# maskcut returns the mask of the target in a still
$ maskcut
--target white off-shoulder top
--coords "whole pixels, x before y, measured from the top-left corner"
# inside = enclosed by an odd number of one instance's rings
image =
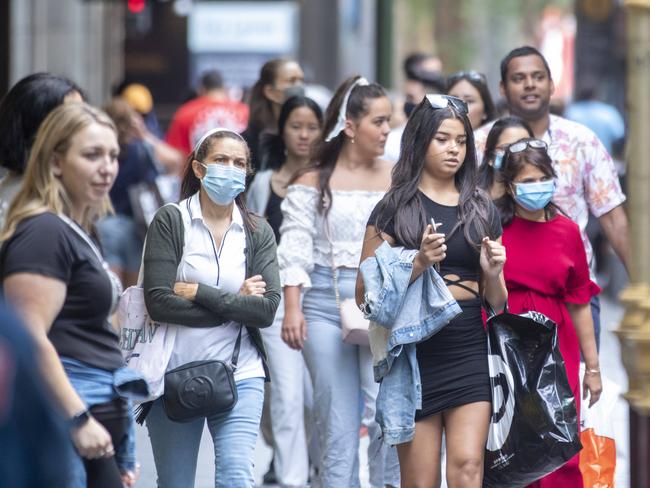
[[[373,209],[386,192],[380,191],[332,190],[331,208],[327,216],[318,212],[318,202],[321,194],[316,188],[303,185],[290,185],[281,207],[283,214],[283,222],[280,229],[281,237],[278,249],[278,258],[282,286],[301,286],[306,289],[311,286],[310,274],[315,265],[354,268],[358,267],[367,222]]]

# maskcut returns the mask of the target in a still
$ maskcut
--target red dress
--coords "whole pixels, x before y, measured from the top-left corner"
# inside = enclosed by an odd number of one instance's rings
[[[564,360],[569,383],[574,393],[578,415],[580,411],[579,367],[580,357],[579,342],[566,303],[585,304],[594,296],[600,293],[600,288],[591,280],[586,255],[578,227],[572,220],[560,215],[547,222],[536,222],[523,219],[515,216],[511,224],[504,228],[502,241],[507,253],[504,275],[508,292],[508,306],[511,313],[541,312],[556,322],[560,350]],[[573,487],[582,488],[583,482],[579,467],[579,456],[577,455],[561,468],[529,486],[544,488]]]

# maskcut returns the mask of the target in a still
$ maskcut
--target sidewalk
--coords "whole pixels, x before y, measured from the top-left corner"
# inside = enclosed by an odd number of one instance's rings
[[[625,392],[627,388],[627,377],[621,362],[618,338],[611,332],[617,328],[623,315],[623,309],[619,304],[604,296],[602,296],[601,315],[602,329],[600,357],[601,361],[601,370],[606,378],[614,382],[621,388],[621,392]],[[616,488],[629,488],[629,454],[628,450],[629,426],[627,403],[621,398],[617,405],[613,418],[617,435],[617,467]],[[137,488],[156,488],[155,468],[148,436],[145,428],[137,426],[137,435],[138,457],[142,467],[142,473]],[[214,473],[212,445],[207,429],[205,429],[199,453],[196,481],[195,488],[212,488],[214,484]],[[266,471],[271,457],[271,450],[258,438],[255,460],[255,479],[257,483],[261,483],[261,478]],[[367,449],[367,436],[361,441],[361,466],[366,465],[365,449]],[[362,474],[362,486],[367,488],[367,469]],[[264,487],[271,488],[271,484]]]

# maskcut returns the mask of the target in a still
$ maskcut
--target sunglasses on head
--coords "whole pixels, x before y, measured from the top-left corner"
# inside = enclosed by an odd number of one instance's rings
[[[547,143],[542,140],[536,139],[530,139],[513,143],[508,147],[507,151],[511,153],[516,153],[521,152],[525,150],[529,147],[537,149],[541,149],[545,150],[549,149]]]
[[[467,115],[468,111],[468,107],[466,102],[459,98],[447,95],[437,94],[427,94],[426,98],[433,109],[441,109],[446,108],[451,106],[454,109],[460,114]]]
[[[459,71],[455,73],[448,76],[448,87],[454,84],[458,81],[462,79],[467,79],[484,84],[488,84],[487,83],[485,75],[474,70],[468,71]]]

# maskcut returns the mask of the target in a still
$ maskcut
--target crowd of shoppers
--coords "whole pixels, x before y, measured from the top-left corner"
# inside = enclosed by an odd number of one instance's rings
[[[367,468],[371,487],[440,486],[444,451],[448,487],[481,487],[493,399],[483,311],[542,312],[555,322],[569,385],[580,413],[581,382],[593,406],[602,390],[598,356],[600,287],[595,283],[591,248],[585,232],[589,211],[596,216],[625,266],[628,262],[628,233],[623,194],[609,153],[590,129],[548,112],[554,87],[549,66],[539,51],[527,46],[512,50],[502,61],[500,89],[509,113],[499,119],[484,75],[469,69],[443,78],[438,58],[416,55],[406,61],[406,100],[394,107],[384,87],[355,75],[340,84],[324,114],[318,104],[304,95],[302,67],[291,59],[266,61],[246,103],[230,99],[218,71],[202,75],[198,97],[180,107],[162,139],[147,87],[131,83],[121,86],[104,112],[85,103],[83,90],[67,79],[40,72],[20,80],[0,101],[0,164],[8,171],[0,183],[0,274],[3,295],[29,332],[48,397],[69,428],[70,466],[62,466],[74,486],[107,487],[133,486],[139,475],[135,457],[133,401],[150,436],[159,487],[194,486],[198,449],[206,422],[214,445],[215,487],[253,487],[253,458],[265,403],[276,478],[280,486],[360,487],[359,435],[368,434]],[[231,406],[182,421],[172,419],[167,396],[153,398],[139,373],[126,367],[112,316],[124,285],[141,287],[149,319],[174,331],[159,376],[215,362],[224,363],[235,400]],[[431,304],[422,297],[414,310],[393,310],[396,330],[408,320],[417,339],[403,346],[410,369],[377,367],[387,346],[346,336],[350,302],[367,313],[380,285],[361,271],[371,261],[384,268],[394,266],[386,249],[404,253],[398,262],[409,274],[399,287],[381,292],[388,308],[395,296],[411,296],[432,280],[438,288],[438,318],[434,325],[421,319]],[[582,486],[577,455],[534,486]],[[193,394],[184,409],[206,400],[215,378],[191,375],[183,391]],[[177,197],[161,198],[157,180],[163,174],[177,181]],[[586,365],[582,381],[578,373],[581,359]],[[155,205],[147,211],[146,191]]]

